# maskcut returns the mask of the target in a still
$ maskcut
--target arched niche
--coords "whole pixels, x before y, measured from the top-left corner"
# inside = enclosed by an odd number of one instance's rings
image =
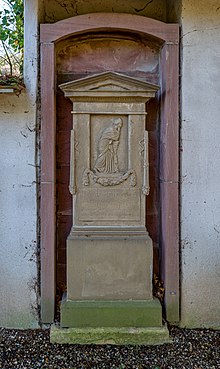
[[[94,13],[71,18],[52,24],[41,24],[41,183],[41,305],[42,321],[46,323],[54,322],[55,291],[56,287],[56,274],[59,274],[56,243],[62,232],[68,232],[68,223],[66,230],[60,229],[57,214],[68,216],[68,196],[65,180],[67,172],[60,173],[65,185],[58,186],[60,165],[57,168],[57,159],[60,152],[57,148],[57,131],[65,121],[68,128],[71,105],[56,88],[58,84],[108,70],[119,72],[160,85],[160,92],[158,100],[154,99],[148,109],[149,113],[147,122],[149,131],[151,131],[150,145],[151,169],[151,194],[147,200],[147,206],[151,211],[147,219],[147,225],[155,244],[160,243],[160,274],[164,282],[165,292],[165,307],[167,320],[176,323],[179,319],[179,273],[178,172],[178,37],[178,24],[167,24],[144,17],[128,14]],[[59,140],[65,144],[68,140],[68,132],[63,132]],[[63,203],[63,208],[59,209],[59,203]],[[64,152],[61,163],[67,153]]]

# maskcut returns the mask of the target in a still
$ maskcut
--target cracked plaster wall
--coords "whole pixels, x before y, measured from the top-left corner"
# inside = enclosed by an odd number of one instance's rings
[[[35,149],[37,124],[36,109],[38,63],[37,58],[38,42],[37,38],[38,26],[38,8],[36,0],[27,0],[25,6],[25,17],[30,20],[25,25],[25,42],[28,46],[25,50],[25,66],[24,64],[26,91],[19,96],[13,95],[0,95],[0,145],[1,149],[0,172],[0,232],[1,236],[0,245],[0,327],[29,328],[38,326],[38,290],[37,251],[37,220],[36,197],[37,190],[36,185],[36,164],[38,165],[35,154]]]
[[[182,183],[181,194],[181,227],[182,249],[182,275],[181,308],[182,326],[193,327],[220,327],[220,200],[220,112],[219,108],[220,88],[220,5],[218,0],[204,1],[199,1],[187,0],[182,0],[182,111],[181,144],[182,148],[181,159],[181,179]]]
[[[162,0],[138,0],[140,1],[132,0],[92,0],[46,0],[44,5],[45,13],[45,22],[54,22],[70,17],[74,16],[88,13],[101,12],[116,12],[120,13],[124,12],[127,13],[140,15],[149,17],[164,21],[166,20],[166,1]]]
[[[0,143],[1,149],[0,172],[0,230],[1,236],[0,245],[1,249],[0,258],[0,326],[13,327],[31,327],[37,325],[36,308],[36,296],[33,287],[37,276],[35,251],[36,247],[36,210],[35,157],[34,153],[35,139],[34,126],[35,128],[33,108],[27,98],[26,93],[18,96],[0,96]]]

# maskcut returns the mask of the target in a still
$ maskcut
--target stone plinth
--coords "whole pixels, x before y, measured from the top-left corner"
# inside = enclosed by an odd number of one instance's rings
[[[80,301],[66,300],[65,297],[61,304],[61,326],[64,327],[76,328],[85,327],[95,328],[102,327],[153,327],[162,327],[161,305],[157,299],[146,301],[147,300],[113,301]]]
[[[67,296],[68,300],[147,300],[152,299],[152,242],[150,238],[140,239],[134,237],[126,238],[126,234],[124,238],[120,237],[102,238],[92,237],[81,239],[79,237],[75,239],[68,239],[67,244],[67,258],[69,267],[71,271],[67,276]]]
[[[104,345],[102,344],[125,345],[155,345],[167,343],[171,343],[172,341],[169,337],[169,330],[165,327],[130,328],[99,327],[101,328],[60,328],[56,326],[52,326],[51,330],[50,339],[52,343],[73,344],[97,344]]]

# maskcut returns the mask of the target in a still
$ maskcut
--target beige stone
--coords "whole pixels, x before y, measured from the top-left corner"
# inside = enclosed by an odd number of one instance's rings
[[[145,128],[146,113],[145,108],[146,102],[154,96],[159,87],[118,73],[106,72],[63,84],[60,87],[73,102],[73,128],[71,136],[71,157],[70,180],[70,191],[73,195],[73,222],[72,233],[76,232],[76,227],[84,227],[85,231],[90,227],[110,227],[114,226],[127,227],[145,227],[145,217],[146,213],[145,202],[145,197],[149,192],[148,137]]]
[[[104,188],[96,189],[98,188],[87,188],[82,190],[79,194],[79,204],[86,204],[86,206],[79,206],[78,214],[79,220],[83,222],[94,221],[94,218],[97,222],[101,222],[105,221],[108,222],[127,221],[140,222],[141,212],[140,191],[137,189],[117,189],[117,190],[110,188],[107,190]],[[129,201],[126,200],[129,198]]]
[[[73,102],[73,128],[71,136],[70,192],[73,196],[73,225],[67,243],[67,300],[152,300],[152,264],[153,259],[152,242],[145,227],[146,207],[146,196],[149,192],[148,134],[145,129],[146,113],[146,102],[155,95],[159,87],[118,73],[106,72],[63,84],[60,87]]]
[[[68,239],[67,244],[68,275],[67,278],[67,300],[73,300],[141,300],[152,299],[152,283],[151,279],[152,273],[152,242],[149,237],[144,239],[136,238],[127,238],[121,236],[108,238],[96,237],[91,237],[88,239]]]

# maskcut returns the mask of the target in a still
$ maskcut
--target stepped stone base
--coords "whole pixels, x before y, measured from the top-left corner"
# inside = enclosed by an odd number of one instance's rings
[[[61,327],[74,328],[83,328],[114,327],[134,327],[138,328],[143,327],[143,328],[150,327],[162,327],[162,310],[161,305],[157,299],[148,300],[126,301],[78,301],[66,300],[64,299],[61,304]]]
[[[168,329],[162,325],[162,307],[157,299],[148,300],[126,301],[74,301],[64,299],[61,304],[61,326],[52,326],[50,336],[52,343],[87,344],[104,344],[125,345],[129,344],[134,345],[144,345],[161,344],[170,342],[169,333]]]
[[[156,345],[161,344],[168,343],[172,342],[169,336],[169,332],[166,326],[160,327],[134,328],[123,327],[119,328],[112,327],[90,328],[61,328],[57,326],[53,325],[50,332],[50,339],[51,343],[68,344],[98,344],[103,345],[107,344],[118,345]]]

